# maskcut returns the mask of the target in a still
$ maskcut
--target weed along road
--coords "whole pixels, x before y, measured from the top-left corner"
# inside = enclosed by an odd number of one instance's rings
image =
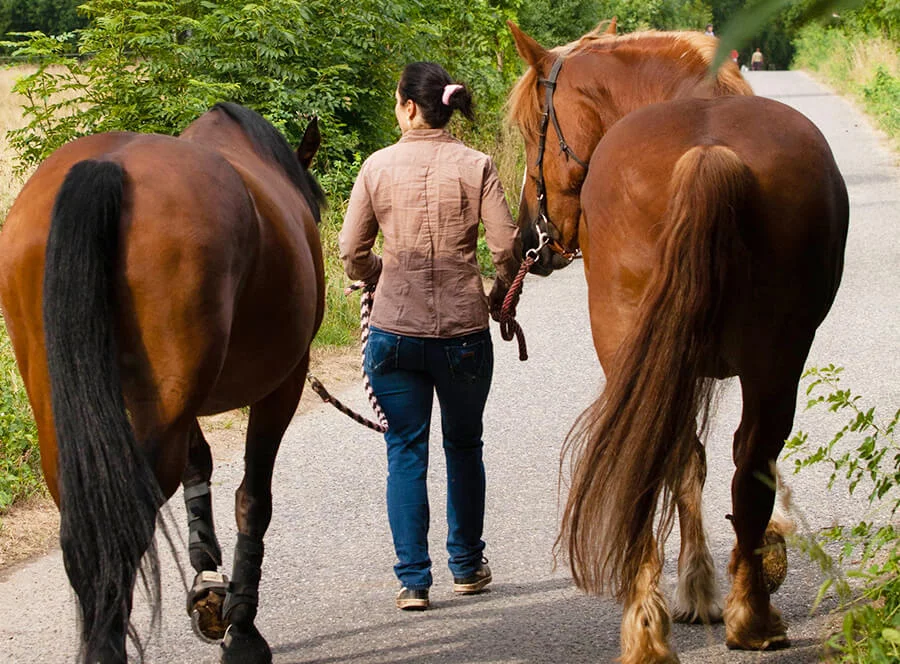
[[[455,598],[444,547],[445,471],[440,446],[439,419],[435,412],[429,480],[432,514],[430,541],[435,576],[431,611],[404,613],[394,607],[393,555],[384,500],[386,464],[382,438],[325,405],[295,419],[283,443],[275,471],[274,514],[267,537],[258,626],[272,646],[276,663],[347,662],[362,664],[397,662],[502,662],[591,663],[612,661],[618,654],[620,609],[611,599],[587,597],[574,587],[564,562],[555,568],[552,554],[559,509],[559,450],[570,425],[599,392],[604,381],[591,344],[582,267],[578,263],[547,278],[528,277],[519,307],[519,319],[527,337],[530,359],[520,364],[514,344],[502,342],[494,328],[495,378],[486,413],[485,450],[488,496],[485,538],[494,580],[488,593]],[[900,248],[896,227],[900,198],[900,168],[869,124],[846,103],[798,72],[754,72],[747,76],[757,92],[796,107],[820,127],[833,148],[851,194],[851,225],[843,283],[831,313],[819,330],[808,364],[845,366],[844,383],[886,412],[900,406],[900,272]],[[0,663],[72,662],[77,648],[74,600],[58,550],[0,577]],[[788,623],[792,649],[768,654],[731,652],[724,647],[724,627],[674,625],[671,639],[683,663],[736,662],[815,662],[818,645],[837,620],[826,612],[835,605],[829,596],[815,615],[808,614],[821,579],[815,565],[792,549],[787,580],[774,600]],[[725,515],[730,513],[731,438],[740,416],[740,394],[733,380],[725,384],[707,445],[709,468],[704,500],[707,529],[723,592],[729,587],[725,572],[734,535]],[[162,628],[151,636],[146,660],[163,663],[217,663],[219,647],[197,641],[185,611],[183,584],[170,552],[163,550],[164,599]],[[866,514],[863,492],[850,499],[842,489],[829,494],[825,468],[791,474],[791,462],[781,462],[797,508],[813,529]],[[216,522],[229,566],[234,539],[233,494],[241,478],[241,461],[219,464],[213,476]],[[803,397],[795,425],[822,439],[844,423],[818,411],[803,413]],[[674,587],[678,541],[677,528],[667,545],[666,586]],[[171,500],[170,519],[183,534],[186,523],[180,493]],[[358,409],[367,407],[360,384],[337,395]],[[141,634],[148,635],[146,603],[137,595],[135,617]],[[189,570],[184,541],[178,557]]]

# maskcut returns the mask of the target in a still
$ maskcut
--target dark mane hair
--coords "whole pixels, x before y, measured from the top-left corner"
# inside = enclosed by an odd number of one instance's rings
[[[302,167],[294,151],[280,132],[269,122],[258,113],[248,108],[232,102],[219,102],[211,109],[222,111],[240,126],[248,136],[255,149],[260,155],[277,163],[301,192],[312,210],[316,223],[321,221],[321,211],[326,202],[324,193],[314,176]]]

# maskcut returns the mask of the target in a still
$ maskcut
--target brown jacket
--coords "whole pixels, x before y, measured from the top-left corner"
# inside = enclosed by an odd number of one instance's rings
[[[408,130],[398,143],[374,153],[365,161],[355,182],[339,239],[340,253],[347,275],[353,280],[378,281],[371,324],[386,331],[411,336],[447,338],[487,329],[489,313],[476,256],[479,219],[484,221],[485,237],[500,279],[509,284],[518,270],[520,252],[517,228],[511,216],[495,166],[489,156],[469,148],[442,129]],[[380,227],[383,234],[383,259],[371,251]]]

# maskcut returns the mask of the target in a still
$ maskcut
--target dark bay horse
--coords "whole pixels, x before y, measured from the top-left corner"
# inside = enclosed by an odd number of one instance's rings
[[[779,534],[770,522],[774,500],[774,463],[792,426],[799,378],[816,330],[831,306],[841,277],[848,222],[848,200],[844,183],[823,135],[803,115],[780,103],[753,96],[730,62],[712,79],[707,74],[716,40],[694,33],[595,34],[551,52],[511,25],[520,54],[530,67],[513,92],[510,112],[525,138],[528,167],[519,221],[526,247],[537,260],[535,271],[544,275],[569,264],[576,248],[583,252],[594,346],[608,381],[602,395],[578,420],[565,444],[572,478],[557,546],[567,554],[576,584],[591,593],[612,591],[625,605],[622,624],[622,660],[625,664],[678,661],[668,642],[669,610],[659,590],[662,545],[678,513],[682,540],[675,619],[708,622],[723,617],[701,516],[701,494],[706,475],[705,451],[700,441],[707,422],[714,379],[739,376],[743,400],[742,420],[734,436],[733,523],[737,538],[729,568],[733,584],[724,609],[728,647],[754,649],[787,646],[786,628],[769,595],[777,584],[763,567],[764,542]]]
[[[18,195],[0,235],[0,302],[37,423],[45,481],[61,512],[60,538],[65,566],[80,606],[83,662],[125,662],[133,588],[145,551],[151,566],[140,573],[158,617],[160,583],[153,542],[159,507],[183,484],[189,519],[190,561],[198,574],[187,605],[203,618],[194,626],[209,638],[223,638],[223,662],[271,662],[270,649],[255,626],[264,536],[272,515],[271,486],[273,466],[280,441],[297,407],[308,367],[310,344],[323,318],[324,270],[317,224],[323,195],[307,169],[319,145],[318,125],[311,123],[296,154],[276,129],[258,114],[235,104],[221,103],[196,120],[178,138],[130,133],[97,134],[66,144],[43,162]],[[213,526],[210,488],[212,457],[196,417],[250,405],[244,478],[236,494],[237,541],[230,585],[216,571],[223,561]]]

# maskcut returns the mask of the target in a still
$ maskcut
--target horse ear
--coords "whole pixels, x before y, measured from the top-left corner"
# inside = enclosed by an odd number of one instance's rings
[[[321,144],[321,136],[318,125],[318,118],[313,116],[306,129],[303,138],[296,152],[297,157],[304,169],[308,169],[313,159]]]
[[[523,60],[540,74],[544,74],[552,58],[552,54],[535,40],[524,32],[513,22],[508,19],[507,24],[513,36],[518,53]]]
[[[617,18],[615,15],[610,21],[608,26],[604,34],[611,35],[617,35]]]

